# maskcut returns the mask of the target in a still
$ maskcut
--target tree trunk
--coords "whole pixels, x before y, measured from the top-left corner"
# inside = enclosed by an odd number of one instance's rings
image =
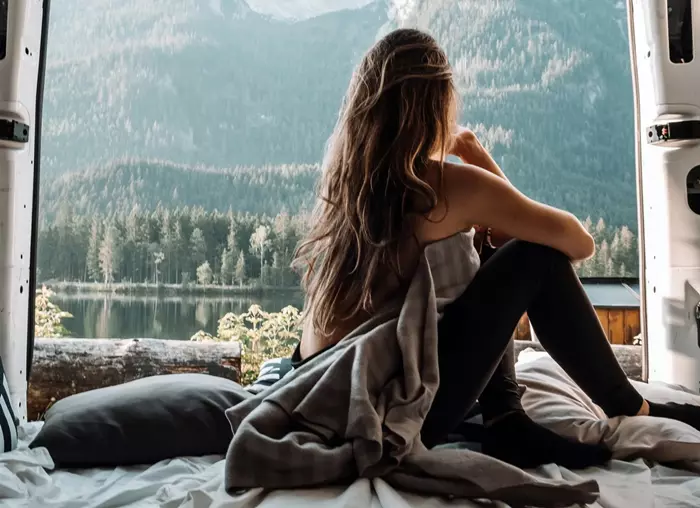
[[[156,375],[178,373],[203,373],[238,381],[240,369],[240,345],[236,342],[209,342],[175,341],[148,339],[118,340],[110,339],[38,339],[35,344],[32,372],[28,390],[28,420],[39,420],[51,403],[76,393],[119,384],[140,378]]]
[[[238,381],[240,370],[240,345],[235,342],[200,342],[145,339],[117,340],[113,339],[44,339],[38,338],[35,345],[32,372],[28,392],[28,416],[30,420],[39,420],[48,407],[55,401],[80,392],[114,385],[149,376],[176,373],[203,373]],[[641,380],[641,347],[613,345],[613,350],[624,371],[631,379]],[[528,347],[542,352],[542,346],[538,343],[527,341],[515,341],[516,355]]]

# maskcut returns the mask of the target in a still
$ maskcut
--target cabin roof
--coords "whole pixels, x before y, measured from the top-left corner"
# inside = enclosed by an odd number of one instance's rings
[[[640,308],[640,292],[638,279],[588,279],[582,278],[581,281],[586,292],[594,307],[623,308]]]

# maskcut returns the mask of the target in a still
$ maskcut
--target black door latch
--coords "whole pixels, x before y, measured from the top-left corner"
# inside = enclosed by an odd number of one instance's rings
[[[29,125],[14,120],[0,119],[0,141],[8,141],[22,143],[27,143],[29,139]]]
[[[670,122],[653,125],[647,128],[647,142],[654,145],[695,140],[700,141],[700,120],[689,120],[687,121]]]

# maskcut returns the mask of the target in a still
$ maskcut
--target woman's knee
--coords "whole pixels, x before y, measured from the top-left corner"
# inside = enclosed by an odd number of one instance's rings
[[[543,245],[516,239],[512,241],[510,246],[513,250],[513,255],[522,260],[523,265],[531,269],[538,267],[545,268],[548,270],[566,268],[570,267],[571,263],[568,257],[560,251],[551,247]]]

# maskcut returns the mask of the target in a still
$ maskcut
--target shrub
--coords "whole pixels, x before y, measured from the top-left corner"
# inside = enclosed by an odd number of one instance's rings
[[[209,341],[238,341],[241,345],[241,384],[245,385],[254,382],[258,375],[262,363],[268,359],[288,357],[292,354],[301,337],[301,315],[298,309],[292,306],[288,306],[276,313],[270,313],[263,311],[259,305],[252,305],[246,313],[240,314],[228,313],[219,320],[216,337],[200,330],[191,340],[204,342]]]
[[[62,311],[57,305],[53,304],[50,300],[54,293],[44,285],[36,295],[35,300],[35,336],[45,338],[56,338],[68,336],[69,332],[62,323],[62,319],[74,317],[70,313]]]

